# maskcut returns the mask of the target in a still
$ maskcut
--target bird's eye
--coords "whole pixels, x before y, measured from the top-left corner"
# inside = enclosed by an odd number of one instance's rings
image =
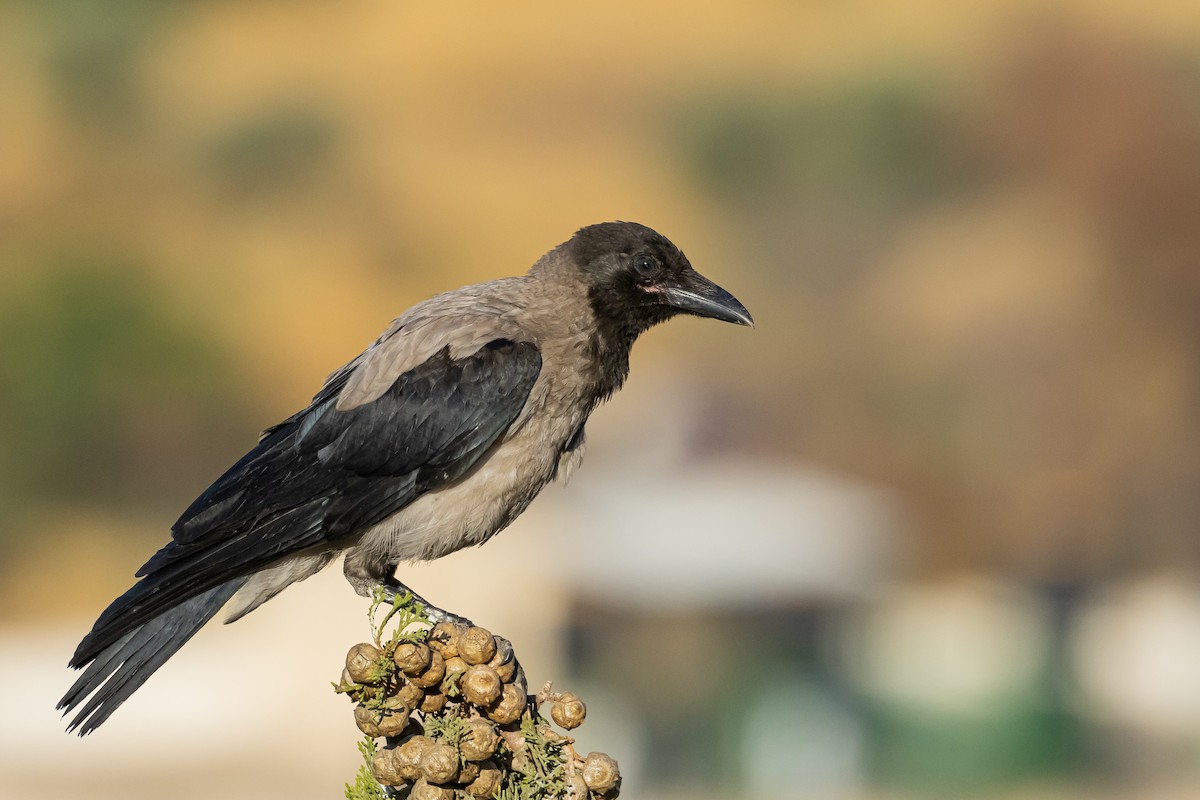
[[[649,255],[639,254],[634,257],[633,262],[633,268],[637,275],[642,278],[649,278],[654,276],[659,270],[659,265],[657,261]]]

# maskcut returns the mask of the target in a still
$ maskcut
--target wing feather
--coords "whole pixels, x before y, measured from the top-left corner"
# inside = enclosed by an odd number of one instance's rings
[[[391,385],[371,401],[340,408],[339,399],[351,386],[356,370],[344,368],[332,376],[309,407],[267,431],[259,443],[194,502],[172,528],[172,540],[137,571],[141,580],[106,610],[77,650],[71,666],[81,667],[131,631],[174,606],[215,587],[265,568],[286,556],[336,544],[391,515],[423,493],[458,479],[473,467],[519,415],[541,370],[541,354],[533,343],[495,337],[464,356],[445,344],[422,362],[396,376]],[[375,353],[350,363],[360,366],[379,357]]]

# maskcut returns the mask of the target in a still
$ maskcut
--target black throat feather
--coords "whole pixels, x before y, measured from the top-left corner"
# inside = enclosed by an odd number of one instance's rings
[[[594,371],[593,390],[597,402],[605,400],[621,387],[628,376],[630,352],[635,341],[647,329],[676,315],[678,310],[667,306],[656,304],[631,305],[625,298],[593,287],[589,292],[589,300],[595,319],[594,329],[590,342],[590,355]]]

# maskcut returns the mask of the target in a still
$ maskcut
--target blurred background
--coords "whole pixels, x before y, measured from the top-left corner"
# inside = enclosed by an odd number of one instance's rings
[[[685,319],[648,333],[635,349],[630,385],[589,424],[589,457],[569,488],[550,487],[526,515],[487,547],[401,572],[419,592],[513,639],[534,684],[551,677],[590,703],[580,745],[620,759],[627,797],[663,800],[974,798],[1172,800],[1200,796],[1200,77],[1200,16],[1193,2],[1162,0],[747,2],[492,3],[10,0],[0,7],[0,798],[339,797],[358,760],[350,708],[330,690],[347,646],[366,637],[365,605],[331,568],[233,626],[206,629],[88,741],[67,736],[52,706],[72,680],[64,665],[80,636],[161,542],[179,511],[269,426],[306,403],[325,375],[355,355],[401,310],[435,292],[521,271],[584,223],[627,218],[657,227],[754,312],[755,331]]]

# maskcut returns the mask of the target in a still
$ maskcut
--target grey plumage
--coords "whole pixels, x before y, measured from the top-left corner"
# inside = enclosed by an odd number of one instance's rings
[[[480,544],[508,525],[549,481],[566,476],[582,458],[585,422],[595,406],[619,388],[627,377],[629,349],[641,331],[678,313],[691,313],[749,325],[751,316],[731,295],[695,273],[682,253],[662,235],[635,223],[608,223],[587,227],[540,259],[526,275],[467,287],[426,300],[399,316],[369,349],[330,376],[307,408],[265,431],[256,446],[199,496],[172,527],[172,539],[138,571],[139,581],[104,611],[69,663],[86,671],[58,704],[68,712],[83,704],[69,726],[84,735],[97,727],[226,603],[232,605],[227,622],[241,617],[292,583],[312,575],[344,552],[346,576],[358,593],[369,596],[376,586],[404,590],[393,574],[397,563],[437,558],[467,546]],[[453,616],[431,607],[434,616]]]

